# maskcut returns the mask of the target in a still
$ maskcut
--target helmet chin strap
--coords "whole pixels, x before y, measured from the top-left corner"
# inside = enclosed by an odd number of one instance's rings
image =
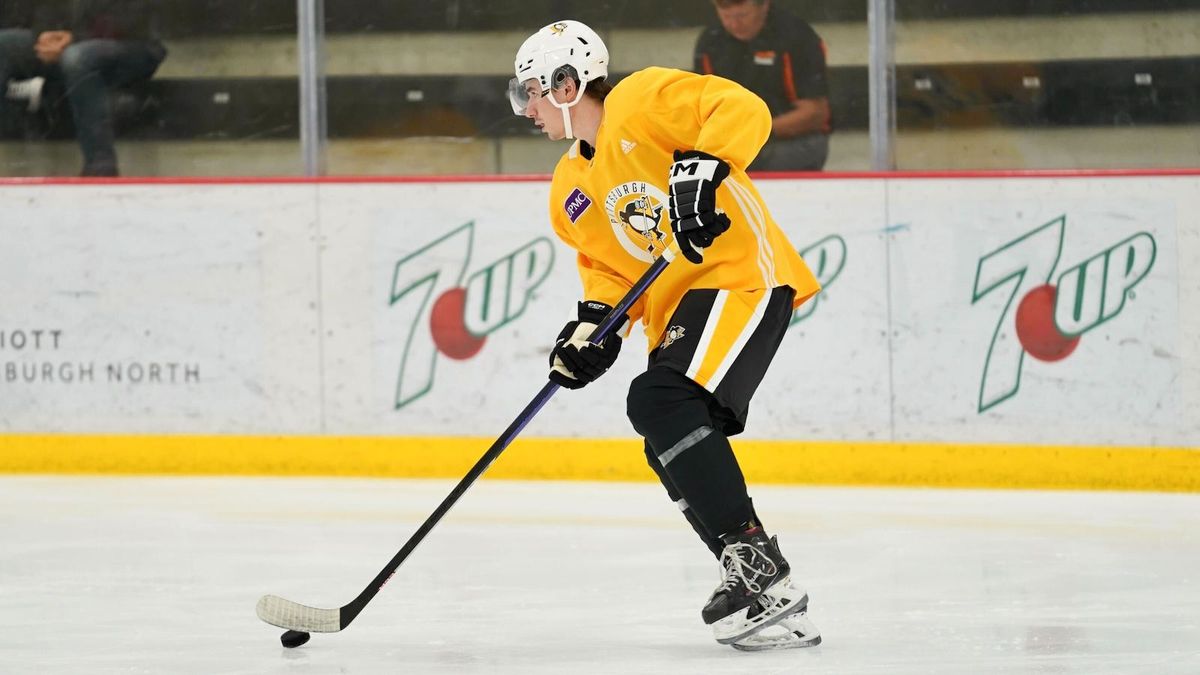
[[[560,108],[563,118],[565,138],[568,139],[574,139],[572,126],[569,113],[569,106],[565,106]]]
[[[573,129],[569,113],[569,109],[578,103],[582,98],[586,87],[586,83],[580,83],[579,88],[575,97],[571,102],[561,103],[551,96],[551,101],[553,105],[561,111],[563,117],[565,138],[574,140]]]

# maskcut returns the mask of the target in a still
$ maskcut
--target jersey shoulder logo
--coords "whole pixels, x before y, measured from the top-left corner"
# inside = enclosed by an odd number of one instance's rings
[[[592,201],[581,189],[577,187],[569,194],[564,203],[564,210],[573,225],[578,219],[591,205]]]
[[[622,138],[620,142],[624,154],[629,154],[632,150],[636,148],[637,144],[636,142],[627,140]]]

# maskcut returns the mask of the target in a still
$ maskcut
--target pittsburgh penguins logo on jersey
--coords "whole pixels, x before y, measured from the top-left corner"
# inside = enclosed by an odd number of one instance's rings
[[[639,233],[649,238],[661,238],[661,234],[657,229],[661,220],[662,206],[654,206],[647,197],[643,197],[629,202],[618,215],[621,221]]]
[[[668,328],[661,346],[664,349],[668,347],[676,341],[683,338],[686,332],[685,327],[677,325]]]
[[[658,187],[645,181],[629,181],[612,188],[605,198],[605,208],[612,227],[623,248],[632,255],[650,263],[661,254],[667,245],[667,225],[664,221],[665,207],[668,201],[667,195]]]

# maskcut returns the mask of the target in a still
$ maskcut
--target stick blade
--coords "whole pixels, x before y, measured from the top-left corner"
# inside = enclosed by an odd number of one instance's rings
[[[274,595],[265,595],[257,602],[256,611],[259,618],[268,624],[294,631],[328,633],[341,631],[340,609],[326,609],[309,607]]]

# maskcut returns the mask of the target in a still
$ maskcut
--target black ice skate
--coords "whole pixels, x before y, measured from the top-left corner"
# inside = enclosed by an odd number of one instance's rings
[[[723,579],[703,609],[702,616],[705,623],[712,626],[717,641],[723,644],[730,644],[775,623],[796,611],[804,591],[799,591],[799,597],[793,597],[789,578],[790,566],[780,552],[775,538],[769,538],[759,526],[741,534],[724,538],[725,547],[722,554]],[[760,612],[756,606],[753,617],[750,611],[768,589],[773,589],[770,608]]]

